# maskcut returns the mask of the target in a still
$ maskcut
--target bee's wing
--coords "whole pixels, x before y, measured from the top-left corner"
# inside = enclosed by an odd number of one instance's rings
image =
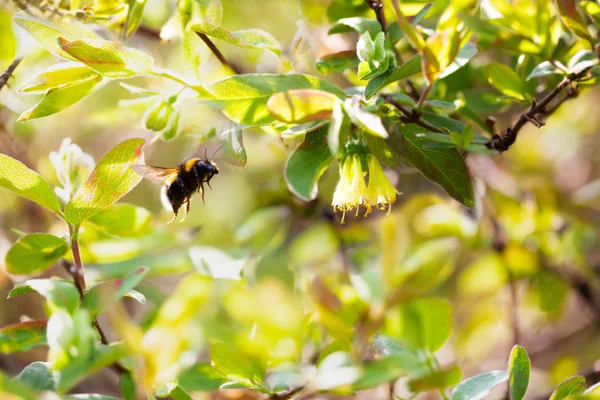
[[[164,184],[168,182],[172,177],[177,175],[180,169],[176,168],[168,168],[156,167],[145,165],[132,165],[131,167],[135,172],[144,177],[152,181],[160,184]]]

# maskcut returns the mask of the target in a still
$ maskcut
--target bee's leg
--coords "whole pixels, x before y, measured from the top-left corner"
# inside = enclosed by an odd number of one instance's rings
[[[184,222],[187,217],[189,211],[190,203],[190,198],[188,198],[185,204],[186,204],[185,212],[183,217],[180,221],[180,222]]]
[[[204,203],[205,205],[205,197],[204,199],[205,193],[204,188],[202,182],[200,182],[199,187],[198,189],[202,196],[203,205]]]
[[[210,184],[210,180],[209,178],[206,182],[210,189],[212,190],[212,188]]]
[[[169,224],[173,222],[176,218],[177,217],[177,213],[174,213],[173,218],[166,224]]]

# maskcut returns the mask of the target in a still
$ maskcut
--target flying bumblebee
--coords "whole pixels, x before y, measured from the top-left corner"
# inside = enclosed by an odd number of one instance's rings
[[[146,178],[162,185],[161,198],[165,206],[170,205],[174,214],[173,218],[168,222],[170,223],[174,221],[178,214],[179,209],[185,204],[185,214],[181,221],[182,223],[186,218],[189,210],[191,197],[195,192],[201,192],[203,204],[204,202],[204,188],[203,184],[206,183],[211,189],[210,182],[214,175],[219,174],[219,169],[212,159],[208,159],[205,154],[205,159],[195,158],[189,159],[177,167],[173,168],[167,168],[144,165],[136,165],[130,166],[134,171]]]

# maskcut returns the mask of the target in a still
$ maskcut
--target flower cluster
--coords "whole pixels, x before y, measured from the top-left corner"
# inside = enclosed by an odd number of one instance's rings
[[[391,205],[396,201],[397,191],[384,173],[380,164],[376,157],[370,153],[364,155],[357,153],[352,153],[345,156],[342,160],[339,167],[340,178],[333,195],[332,204],[334,211],[343,211],[342,222],[343,224],[346,212],[356,209],[357,216],[361,205],[365,208],[365,217],[369,214],[374,207],[381,210],[388,209],[388,214],[391,210]],[[366,163],[366,172],[364,167]]]

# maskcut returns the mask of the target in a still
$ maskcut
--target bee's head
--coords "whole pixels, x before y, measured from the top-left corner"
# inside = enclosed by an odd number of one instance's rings
[[[211,169],[211,173],[212,171],[213,175],[215,175],[219,173],[219,171],[218,167],[214,161],[210,160],[206,160],[206,162],[210,165]]]
[[[194,172],[199,179],[204,182],[208,182],[215,175],[219,173],[219,169],[214,161],[207,159],[197,161],[193,168]]]

